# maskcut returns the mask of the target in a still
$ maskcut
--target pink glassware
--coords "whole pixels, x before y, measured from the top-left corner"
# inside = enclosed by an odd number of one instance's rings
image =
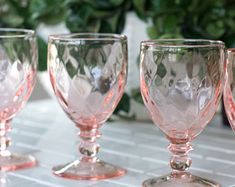
[[[192,148],[191,142],[205,127],[212,118],[216,111],[220,100],[223,75],[224,47],[223,43],[219,41],[201,40],[166,39],[162,40],[143,41],[141,44],[140,67],[140,77],[141,91],[144,102],[151,116],[153,121],[162,131],[170,142],[168,148],[172,155],[170,161],[171,173],[160,177],[146,180],[143,184],[144,187],[168,186],[175,187],[186,187],[220,186],[215,182],[199,177],[193,175],[187,171],[192,162],[188,155]]]
[[[111,115],[121,98],[123,94],[127,76],[127,40],[125,36],[113,34],[105,34],[86,33],[82,34],[56,35],[49,37],[48,56],[48,70],[53,88],[59,102],[64,111],[80,130],[79,134],[81,141],[78,148],[81,155],[79,159],[67,164],[53,167],[53,174],[66,178],[82,180],[96,180],[109,178],[123,175],[127,172],[123,169],[100,160],[96,157],[100,145],[96,143],[96,139],[101,136],[99,129],[102,125]]]
[[[224,105],[227,116],[230,124],[234,132],[235,132],[235,103],[234,98],[235,100],[235,88],[234,90],[235,82],[235,48],[231,48],[227,50],[227,57],[225,66],[226,71],[225,72],[225,84],[223,93]]]
[[[7,149],[11,142],[11,141],[7,134],[11,129],[11,121],[18,111],[20,111],[27,101],[32,92],[35,83],[38,55],[37,48],[37,44],[36,37],[34,31],[30,30],[18,29],[0,29],[0,101],[0,147],[0,170],[3,171],[15,170],[29,167],[34,166],[36,162],[35,158],[29,155],[21,155],[12,153]]]

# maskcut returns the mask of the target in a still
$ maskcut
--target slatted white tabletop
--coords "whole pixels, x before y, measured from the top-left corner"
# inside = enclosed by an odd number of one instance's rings
[[[78,131],[73,124],[65,115],[58,105],[54,100],[45,100],[43,101],[29,103],[20,114],[16,116],[13,122],[13,129],[11,136],[13,140],[13,144],[11,150],[23,153],[29,153],[35,156],[38,161],[38,166],[30,169],[21,170],[13,172],[1,173],[0,176],[1,187],[42,187],[46,186],[63,187],[140,187],[143,180],[155,176],[159,176],[169,172],[168,162],[170,154],[166,148],[168,143],[161,132],[151,123],[131,122],[119,121],[106,123],[101,129],[103,135],[99,141],[101,148],[99,155],[100,158],[111,163],[124,167],[128,170],[127,175],[123,177],[100,181],[82,181],[68,180],[54,176],[51,172],[51,167],[55,165],[68,162],[74,159],[78,155],[77,150],[78,139],[75,133]],[[212,179],[218,182],[223,186],[227,187],[235,186],[235,136],[229,128],[223,128],[217,115],[212,122],[201,135],[198,136],[194,143],[195,150],[190,153],[193,163],[190,170],[194,174]]]

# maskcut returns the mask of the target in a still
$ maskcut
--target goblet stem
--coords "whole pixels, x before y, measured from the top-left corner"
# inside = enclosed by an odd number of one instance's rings
[[[81,130],[79,134],[80,138],[81,138],[81,142],[79,146],[79,152],[81,153],[82,157],[80,160],[81,161],[88,162],[92,162],[92,163],[97,161],[97,157],[96,156],[99,150],[100,145],[95,140],[101,136],[101,134],[98,129],[93,129],[91,130]]]
[[[191,150],[193,150],[192,146],[191,146],[190,142],[177,143],[173,142],[175,143],[170,142],[172,143],[168,146],[168,148],[173,155],[172,156],[170,161],[170,165],[172,169],[172,174],[177,175],[184,175],[191,165],[192,161],[188,154]]]
[[[11,128],[10,121],[1,121],[0,124],[0,156],[3,157],[10,156],[10,152],[6,149],[10,146],[11,143],[11,139],[7,136],[7,133],[11,131]]]
[[[99,145],[96,141],[97,138],[101,136],[101,134],[97,128],[89,130],[80,128],[80,131],[79,135],[81,139],[81,143],[80,143],[78,148],[81,155],[80,159],[74,161],[65,165],[61,165],[54,167],[53,166],[53,170],[54,174],[63,177],[72,179],[85,180],[94,180],[105,179],[124,175],[126,172],[126,170],[100,160],[96,157],[97,154],[99,150]]]
[[[11,140],[7,135],[7,133],[11,131],[11,120],[2,120],[0,123],[0,171],[11,171],[15,170],[20,169],[31,167],[36,165],[36,162],[35,158],[29,155],[22,155],[11,153],[8,149],[8,148],[11,144]]]
[[[175,187],[205,187],[203,186],[212,187],[220,187],[220,185],[212,181],[196,176],[195,176],[188,172],[187,171],[191,165],[192,161],[190,157],[188,155],[189,151],[193,150],[192,146],[191,146],[190,142],[179,142],[171,141],[170,146],[169,144],[168,148],[173,155],[172,156],[170,161],[170,165],[172,169],[171,173],[164,176],[149,179],[143,182],[143,187],[170,187],[168,186]]]

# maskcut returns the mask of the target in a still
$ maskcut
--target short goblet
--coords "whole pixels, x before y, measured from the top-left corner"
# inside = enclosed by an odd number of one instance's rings
[[[177,187],[186,187],[219,186],[215,182],[199,177],[193,175],[187,171],[192,162],[187,153],[192,150],[191,142],[205,127],[212,118],[215,113],[220,100],[223,76],[224,44],[220,41],[180,39],[166,39],[162,40],[143,41],[141,44],[140,67],[140,80],[142,97],[154,123],[160,128],[170,142],[168,148],[172,155],[170,162],[172,172],[162,177],[149,179],[143,183],[143,187],[162,187],[166,186]]]
[[[234,132],[235,132],[235,103],[234,98],[235,100],[235,88],[234,90],[235,84],[235,48],[231,48],[227,50],[227,57],[225,65],[225,84],[223,93],[224,105],[225,110],[230,124]]]
[[[33,89],[35,82],[37,66],[38,55],[37,48],[37,44],[36,37],[34,31],[30,30],[18,29],[5,29],[1,28],[0,31],[0,101],[1,99],[0,106],[0,170],[3,171],[15,170],[30,167],[36,164],[36,159],[29,155],[21,155],[12,153],[7,149],[11,142],[10,138],[8,138],[7,134],[11,129],[11,121],[18,111],[20,111],[27,101]]]
[[[81,155],[79,159],[67,164],[54,167],[52,172],[56,175],[67,178],[82,180],[93,180],[104,179],[124,175],[126,170],[100,160],[96,156],[99,149],[99,144],[95,141],[102,134],[98,131],[102,125],[110,116],[116,107],[123,94],[127,76],[127,41],[126,37],[122,35],[112,34],[80,33],[81,34],[55,35],[49,37],[48,58],[48,69],[52,85],[56,96],[62,108],[68,116],[80,130],[79,136],[81,141],[78,149]]]

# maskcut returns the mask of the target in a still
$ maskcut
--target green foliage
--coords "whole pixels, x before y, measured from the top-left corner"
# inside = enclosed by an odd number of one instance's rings
[[[200,38],[217,39],[222,40],[226,43],[227,47],[235,47],[235,0],[145,0],[0,0],[0,27],[13,27],[30,28],[35,29],[40,23],[55,24],[65,20],[66,25],[71,32],[98,32],[121,33],[124,27],[126,14],[129,11],[135,11],[139,18],[147,22],[150,22],[150,26],[146,29],[150,38],[177,38],[181,37],[188,38]],[[43,40],[39,38],[39,70],[46,70],[46,44]],[[118,114],[120,111],[129,112],[130,99],[128,95],[124,95],[120,104],[116,110]],[[139,90],[134,90],[132,96],[139,102],[141,102]],[[159,72],[160,75],[165,72]]]
[[[118,0],[93,0],[75,1],[76,0],[68,2],[68,8],[70,12],[66,20],[66,24],[69,29],[73,32],[99,32],[114,33],[118,33],[122,32],[125,22],[125,16],[126,12],[130,9],[131,3],[130,1]]]
[[[68,1],[64,0],[30,0],[29,3],[29,9],[30,18],[32,21],[36,21],[36,23],[40,23],[42,22],[48,24],[55,24],[61,22],[61,20],[64,20],[68,15],[69,9],[68,11],[67,5]]]
[[[200,38],[219,39],[225,41],[228,47],[235,46],[235,1],[231,0],[195,0],[191,1],[185,0],[0,0],[0,27],[18,27],[35,29],[40,23],[55,24],[64,21],[71,32],[102,32],[119,33],[123,30],[125,23],[125,17],[127,12],[133,10],[143,21],[149,21],[152,23],[146,31],[151,38],[177,38],[181,37],[190,38]],[[39,67],[41,71],[45,66],[46,62],[42,62]],[[41,58],[45,61],[47,59]]]
[[[152,24],[148,29],[149,36],[152,38],[159,38],[172,37],[176,38],[180,37],[191,38],[198,38],[219,39],[224,41],[229,46],[235,46],[234,39],[232,43],[228,38],[235,38],[231,34],[235,32],[234,28],[235,24],[235,15],[234,11],[235,6],[235,2],[231,0],[196,0],[192,1],[184,0],[156,0],[151,2],[149,8],[145,15],[150,17]]]

